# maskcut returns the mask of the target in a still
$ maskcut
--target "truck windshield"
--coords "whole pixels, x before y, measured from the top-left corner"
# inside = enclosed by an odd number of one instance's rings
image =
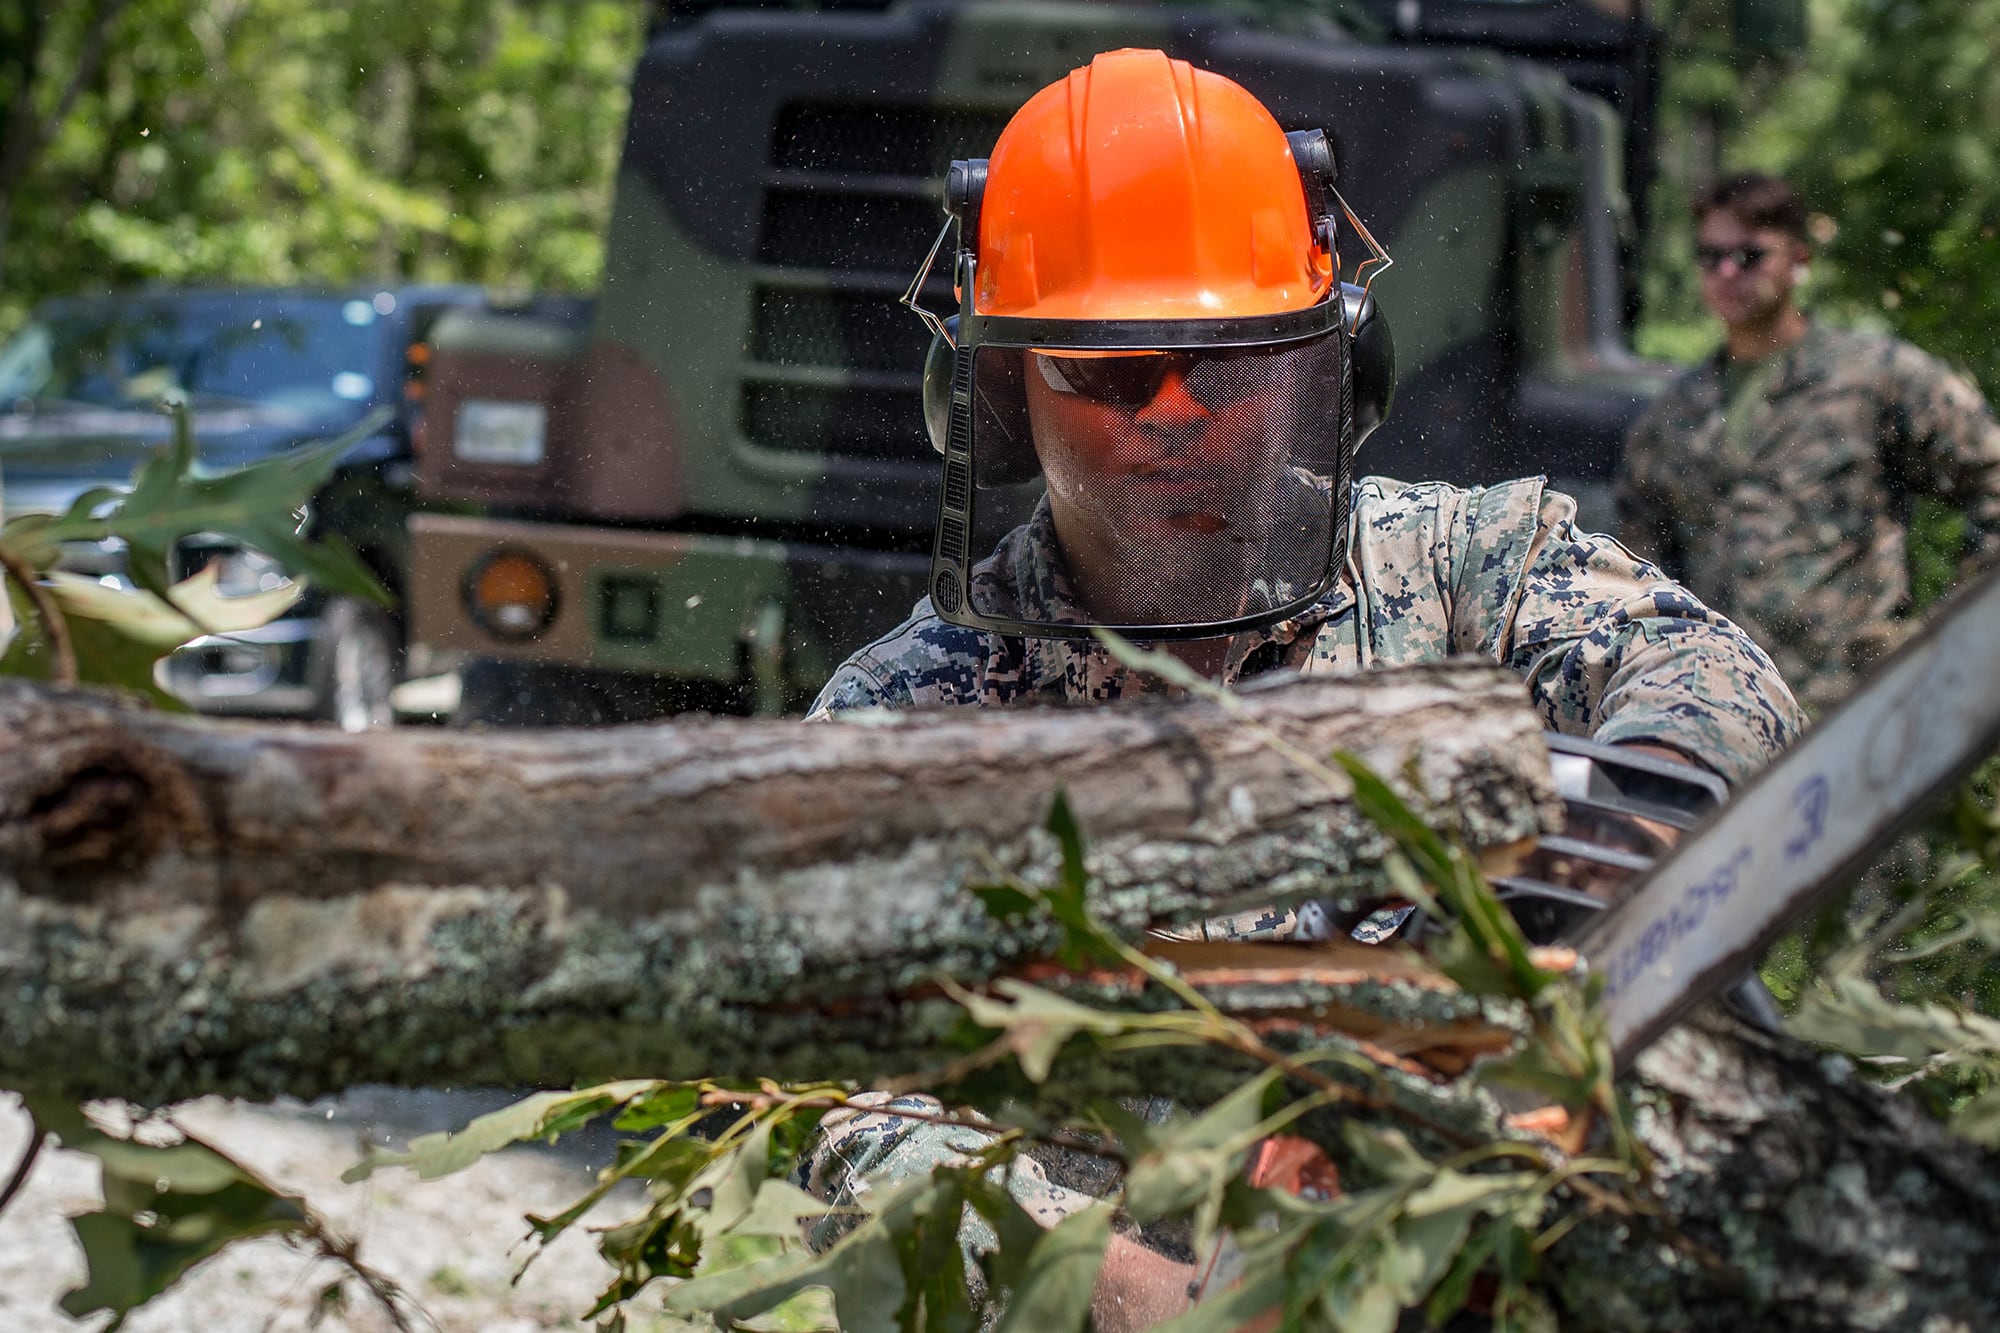
[[[380,316],[371,300],[331,297],[194,295],[126,300],[83,300],[52,303],[0,350],[0,410],[33,410],[68,405],[107,408],[145,408],[171,390],[186,394],[195,410],[237,407],[266,408],[313,419],[349,415],[375,397],[382,359]]]

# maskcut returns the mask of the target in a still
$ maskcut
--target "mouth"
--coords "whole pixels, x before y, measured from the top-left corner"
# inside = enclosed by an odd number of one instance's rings
[[[1219,494],[1234,480],[1232,474],[1222,469],[1180,461],[1167,460],[1142,463],[1134,466],[1125,473],[1126,483],[1153,493],[1173,492]]]

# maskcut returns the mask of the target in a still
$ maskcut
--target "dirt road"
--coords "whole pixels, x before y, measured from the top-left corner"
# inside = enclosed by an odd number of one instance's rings
[[[260,1106],[210,1099],[181,1107],[175,1118],[307,1201],[342,1233],[359,1238],[360,1258],[398,1283],[421,1304],[433,1327],[451,1333],[524,1333],[529,1330],[589,1328],[582,1317],[610,1275],[589,1234],[574,1230],[537,1258],[517,1286],[511,1282],[524,1253],[522,1214],[551,1211],[581,1196],[608,1155],[608,1139],[510,1149],[444,1181],[424,1182],[404,1170],[385,1171],[355,1186],[338,1179],[367,1142],[399,1144],[416,1134],[449,1127],[510,1101],[512,1096],[363,1089],[332,1102]],[[193,1272],[178,1288],[130,1316],[125,1333],[284,1333],[312,1328],[373,1333],[393,1327],[355,1280],[277,1240],[260,1240],[233,1247]],[[64,1217],[91,1208],[99,1199],[96,1160],[68,1151],[48,1151],[0,1220],[0,1331],[30,1333],[103,1329],[106,1316],[73,1321],[57,1305],[62,1293],[82,1281],[85,1261]],[[0,1178],[11,1170],[28,1140],[27,1119],[11,1095],[0,1093]],[[634,1212],[641,1199],[636,1187],[615,1193],[586,1223],[610,1225]],[[688,1324],[633,1309],[627,1326],[652,1333],[687,1333]]]

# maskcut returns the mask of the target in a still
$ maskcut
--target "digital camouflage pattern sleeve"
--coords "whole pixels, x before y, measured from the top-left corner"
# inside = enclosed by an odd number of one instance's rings
[[[2000,564],[2000,422],[1971,380],[1919,349],[1899,340],[1891,340],[1883,374],[1891,387],[1889,437],[1898,452],[1889,459],[1892,472],[1902,474],[1910,491],[1935,497],[1965,516],[1968,531],[1960,576]]]
[[[1470,654],[1503,664],[1524,675],[1534,704],[1551,729],[1611,743],[1664,744],[1738,783],[1795,740],[1803,718],[1771,661],[1742,630],[1612,538],[1577,528],[1575,502],[1534,477],[1472,490],[1369,478],[1358,488],[1351,576],[1361,589],[1362,634],[1342,634],[1338,618],[1320,633],[1311,669],[1404,664]]]
[[[1769,656],[1744,631],[1610,537],[1583,531],[1574,524],[1575,502],[1563,494],[1544,494],[1536,546],[1498,656],[1526,678],[1532,697],[1552,729],[1609,743],[1657,742],[1698,760],[1738,784],[1797,739],[1805,719]]]

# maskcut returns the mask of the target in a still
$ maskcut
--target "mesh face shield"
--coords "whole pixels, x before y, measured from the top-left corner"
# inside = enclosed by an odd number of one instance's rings
[[[1259,627],[1304,609],[1320,597],[1340,570],[1352,469],[1352,387],[1342,302],[1338,293],[1310,309],[1231,319],[1111,322],[979,317],[963,308],[953,356],[940,513],[930,590],[938,612],[953,623],[1036,637],[1086,637],[1099,626],[1142,640],[1208,637]],[[988,561],[1018,514],[998,490],[1040,475],[1046,484],[1046,508],[1031,528],[1038,561]]]

